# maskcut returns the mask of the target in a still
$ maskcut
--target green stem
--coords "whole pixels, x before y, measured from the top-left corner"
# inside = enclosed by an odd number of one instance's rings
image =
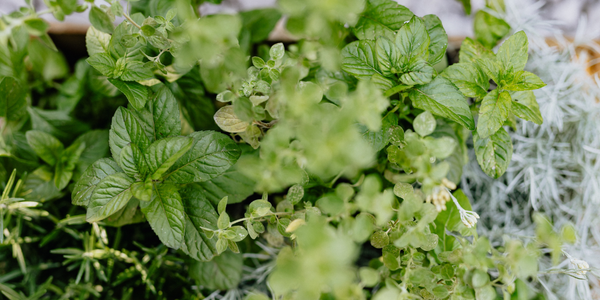
[[[141,29],[141,26],[137,24],[134,20],[131,19],[129,15],[124,13],[123,16],[133,25],[139,29]]]

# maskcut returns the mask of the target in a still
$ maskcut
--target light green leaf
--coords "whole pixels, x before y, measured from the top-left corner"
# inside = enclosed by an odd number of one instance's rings
[[[58,139],[51,135],[47,133],[41,131],[35,130],[31,130],[26,132],[27,142],[39,157],[51,166],[53,166],[57,163],[61,156],[64,150],[64,146]]]
[[[159,238],[162,243],[171,248],[177,249],[181,247],[184,238],[185,218],[185,213],[181,197],[177,191],[177,187],[169,184],[155,184],[153,188],[152,199],[150,202],[141,201],[140,206],[152,228]]]
[[[519,31],[506,40],[500,47],[497,53],[496,57],[506,73],[510,73],[523,70],[527,62],[528,56],[528,39],[526,35],[523,31]]]
[[[353,29],[354,34],[361,40],[365,40],[368,39],[373,40],[380,36],[385,36],[391,39],[393,39],[397,31],[408,21],[413,17],[413,13],[407,8],[393,1],[385,0],[369,0],[363,13]]]
[[[532,73],[525,71],[517,71],[511,78],[510,82],[505,82],[504,79],[501,83],[502,88],[507,90],[514,91],[526,91],[538,89],[547,85],[536,75]]]
[[[482,98],[486,96],[490,85],[487,75],[473,63],[458,63],[450,66],[443,71],[440,75],[450,80],[461,92],[464,96],[475,98]]]
[[[235,163],[239,157],[241,152],[235,142],[228,137],[220,133],[208,131],[196,132],[188,135],[194,139],[194,143],[191,149],[175,163],[167,173],[166,180],[171,182],[178,183],[203,182],[221,175]]]
[[[383,36],[382,36],[377,39],[376,44],[377,61],[380,69],[383,75],[386,76],[390,75],[394,73],[401,73],[404,63],[403,57],[401,55],[397,46],[389,39]]]
[[[423,137],[428,135],[430,134],[435,130],[436,126],[436,121],[433,115],[429,111],[425,111],[417,116],[414,120],[413,126],[416,132]]]
[[[398,125],[398,115],[394,114],[388,114],[382,121],[382,125],[380,130],[376,131],[370,131],[366,126],[362,125],[359,126],[359,130],[362,135],[376,151],[382,150],[390,141],[391,135],[391,131],[393,127]]]
[[[491,59],[495,57],[494,53],[492,51],[473,39],[467,37],[462,43],[460,48],[459,55],[459,59],[460,63],[474,63],[478,58],[485,59]]]
[[[117,164],[112,158],[101,158],[88,167],[77,182],[72,193],[72,203],[75,205],[87,206],[94,190],[100,181],[107,176],[117,173],[122,172],[121,168]]]
[[[433,15],[424,15],[423,18],[428,34],[430,38],[429,50],[429,56],[428,61],[431,65],[435,65],[437,63],[442,60],[446,52],[448,41],[448,37],[443,27],[441,20],[437,16]]]
[[[114,26],[110,18],[103,10],[96,6],[93,6],[90,11],[89,16],[90,23],[96,28],[101,31],[109,34],[113,34]]]
[[[102,224],[107,225],[105,226],[120,227],[130,224],[139,223],[145,221],[145,217],[140,208],[139,207],[139,199],[133,198],[128,201],[127,205],[122,208],[102,221]]]
[[[476,59],[476,65],[484,71],[484,73],[496,83],[499,84],[503,74],[504,74],[502,67],[499,62],[498,62],[494,59]]]
[[[115,173],[104,178],[98,183],[90,199],[86,216],[86,220],[89,222],[96,222],[106,218],[124,207],[132,196],[130,187],[135,181],[124,173]]]
[[[342,49],[342,69],[347,72],[359,78],[363,78],[367,79],[376,74],[383,75],[378,65],[377,58],[377,52],[376,43],[371,40],[354,41],[346,46]]]
[[[105,53],[98,53],[90,56],[86,61],[93,67],[105,76],[110,77],[114,77],[114,72],[116,68],[116,62],[109,54]]]
[[[435,71],[431,65],[424,60],[419,58],[413,58],[410,62],[408,68],[408,73],[402,74],[400,80],[402,83],[410,86],[415,85],[421,85],[429,83],[433,78]]]
[[[194,142],[194,139],[187,137],[167,137],[151,144],[147,149],[145,155],[145,159],[148,165],[149,171],[153,180],[157,180],[181,157],[191,148]]]
[[[104,53],[109,54],[109,46],[111,35],[98,30],[95,27],[91,26],[87,30],[85,39],[86,41],[86,48],[89,56]]]
[[[480,138],[484,139],[495,133],[504,123],[508,116],[511,110],[511,96],[507,91],[499,92],[499,89],[495,89],[488,94],[488,95],[484,97],[480,108],[477,128],[477,132]]]
[[[72,178],[73,172],[78,161],[80,156],[86,147],[85,142],[77,141],[68,147],[62,154],[55,167],[55,186],[60,190],[66,187],[69,182]]]
[[[251,122],[246,122],[237,117],[234,111],[234,105],[228,105],[219,109],[214,115],[214,119],[217,125],[224,131],[234,133],[243,132],[247,129]]]
[[[206,261],[210,260],[217,254],[216,243],[216,235],[209,238],[201,227],[216,230],[217,220],[218,216],[210,202],[206,199],[205,194],[202,190],[192,186],[187,186],[179,191],[182,197],[186,219],[184,243],[182,245],[182,250],[196,260]]]
[[[494,47],[497,43],[500,40],[509,33],[510,27],[508,23],[501,19],[497,18],[486,12],[480,9],[475,15],[474,25],[475,33],[476,38],[481,44],[490,49]]]
[[[480,138],[477,133],[473,134],[475,152],[476,154],[477,160],[483,171],[490,176],[494,178],[499,178],[507,169],[512,156],[513,148],[510,137],[504,128],[500,128],[498,131],[489,137],[484,139]]]
[[[26,98],[26,91],[21,86],[17,80],[11,77],[0,77],[0,117],[4,117],[9,121],[15,121],[21,118],[26,112],[27,103]]]
[[[391,89],[394,87],[395,83],[392,79],[388,78],[385,77],[379,74],[375,74],[371,76],[371,83],[372,83],[379,89],[383,91],[386,91]]]
[[[512,104],[512,112],[518,117],[524,120],[531,121],[539,125],[543,124],[543,119],[539,109],[539,106],[537,102],[533,91],[522,91],[518,92],[511,92]]]
[[[410,59],[417,56],[423,59],[428,59],[429,54],[428,50],[430,42],[430,38],[427,32],[424,21],[420,18],[414,15],[409,22],[399,30],[395,38],[395,42],[399,49],[401,54],[408,57]]]
[[[141,110],[145,105],[148,99],[148,91],[147,87],[139,83],[135,82],[127,82],[115,79],[109,78],[109,82],[113,84],[118,89],[126,96],[130,104],[137,110]]]
[[[466,99],[454,85],[447,79],[441,76],[437,76],[432,82],[422,86],[417,86],[410,92],[409,96],[415,107],[432,112],[432,113],[452,120],[466,127],[471,130],[475,129],[474,121]]]
[[[235,288],[239,283],[241,279],[243,263],[243,258],[241,254],[236,254],[230,251],[226,251],[219,256],[216,256],[213,260],[205,262],[192,262],[189,268],[189,275],[198,281],[200,285],[212,290],[226,290]]]
[[[146,67],[144,63],[137,61],[132,61],[127,63],[124,71],[120,78],[121,80],[126,81],[139,81],[148,79],[153,78],[153,74],[152,70]]]
[[[111,128],[109,132],[109,146],[114,159],[120,164],[120,151],[130,143],[134,143],[143,151],[147,148],[150,142],[138,120],[127,108],[119,107],[112,120]]]

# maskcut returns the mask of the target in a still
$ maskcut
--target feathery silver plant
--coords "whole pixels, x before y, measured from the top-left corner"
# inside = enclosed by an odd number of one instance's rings
[[[575,52],[578,46],[600,53],[598,45],[593,42],[593,38],[597,38],[597,32],[586,31],[586,21],[582,20],[573,42],[563,38],[555,22],[543,20],[538,13],[544,2],[532,0],[506,0],[506,13],[502,16],[511,26],[514,31],[525,30],[531,42],[530,55],[527,69],[541,76],[547,86],[535,92],[544,121],[543,125],[517,120],[517,130],[511,133],[514,149],[513,159],[505,175],[496,180],[488,177],[478,168],[474,153],[470,153],[472,162],[465,167],[462,182],[465,192],[474,202],[473,208],[482,216],[477,230],[499,245],[504,235],[528,239],[535,235],[535,228],[531,216],[534,211],[542,212],[551,219],[557,229],[566,224],[574,224],[579,238],[575,245],[565,247],[563,261],[554,268],[549,259],[542,259],[540,270],[540,289],[550,299],[598,299],[600,295],[599,274],[594,271],[600,264],[600,201],[600,79],[587,73],[588,66],[599,62],[590,59],[585,52]],[[552,48],[544,39],[549,36],[555,36],[558,46]]]

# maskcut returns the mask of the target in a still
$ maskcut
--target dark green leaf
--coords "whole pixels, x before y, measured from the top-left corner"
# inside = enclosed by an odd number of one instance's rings
[[[130,224],[139,223],[145,221],[144,215],[139,207],[139,200],[135,198],[131,198],[125,207],[122,208],[102,221],[103,224],[108,226],[119,227]]]
[[[148,79],[153,78],[153,73],[151,69],[147,67],[144,63],[137,61],[131,61],[126,64],[126,68],[120,78],[121,80],[126,81],[139,81]]]
[[[51,166],[54,166],[58,161],[63,153],[64,147],[62,143],[58,139],[51,135],[47,133],[40,131],[35,130],[31,130],[26,133],[28,143],[31,147],[36,153],[39,157]]]
[[[508,23],[501,19],[497,18],[493,16],[487,12],[480,10],[475,15],[474,27],[476,40],[486,47],[490,49],[494,47],[497,43],[500,40],[509,33],[510,27]]]
[[[215,230],[218,216],[211,204],[205,197],[205,193],[200,189],[191,185],[186,187],[180,191],[186,215],[186,222],[184,244],[182,244],[182,250],[195,259],[203,261],[207,261],[217,254],[216,245],[216,236],[208,237],[202,227]]]
[[[370,40],[365,40],[361,41],[356,41],[349,44],[342,49],[342,69],[347,72],[359,78],[369,78],[375,74],[382,74],[377,62],[377,51],[375,42]]]
[[[145,159],[148,165],[149,171],[153,180],[158,180],[172,165],[190,149],[195,141],[189,137],[169,137],[162,139],[155,142],[150,145],[145,152]]]
[[[512,104],[512,112],[518,117],[524,120],[531,121],[539,125],[541,125],[543,121],[536,98],[533,91],[525,91],[521,92],[511,92]]]
[[[154,185],[153,189],[152,200],[148,202],[142,201],[140,204],[141,209],[152,228],[164,245],[176,249],[180,248],[184,240],[185,214],[181,197],[174,185],[164,184]]]
[[[146,162],[143,155],[135,143],[131,143],[121,149],[120,156],[119,166],[123,169],[124,173],[133,178],[142,178],[142,174],[143,175],[147,174],[146,166]]]
[[[116,62],[109,54],[105,53],[97,53],[90,56],[86,61],[93,67],[105,76],[109,77],[113,77],[114,72],[116,68]]]
[[[86,216],[86,220],[89,222],[96,222],[102,220],[123,208],[132,196],[130,186],[135,181],[124,173],[115,173],[104,178],[99,182],[94,190],[90,199]]]
[[[446,52],[448,41],[448,37],[443,27],[441,20],[437,16],[433,15],[424,15],[423,18],[428,34],[430,38],[429,51],[429,57],[427,61],[432,65],[434,65],[439,62],[443,59]]]
[[[383,36],[382,36],[377,39],[376,44],[377,61],[381,71],[384,76],[388,76],[394,73],[400,73],[405,63],[404,61],[404,57],[402,57],[398,48],[391,40]]]
[[[0,77],[0,117],[4,117],[9,121],[13,121],[17,120],[25,114],[27,105],[26,96],[26,91],[21,86],[15,78],[9,77]]]
[[[411,90],[409,95],[415,107],[432,112],[432,113],[452,120],[466,127],[471,130],[475,129],[474,120],[465,97],[460,92],[449,80],[439,75],[431,82],[423,86],[418,86]]]
[[[66,187],[71,179],[77,162],[81,154],[85,150],[86,146],[85,142],[77,141],[69,146],[62,154],[55,167],[55,184],[58,189],[61,190]]]
[[[209,289],[227,290],[235,288],[239,283],[241,279],[243,263],[243,258],[241,254],[236,254],[230,251],[228,251],[207,262],[193,262],[190,266],[189,273],[191,277],[195,279],[203,286]]]
[[[464,96],[475,98],[482,98],[486,96],[490,85],[488,77],[483,71],[479,69],[477,65],[472,63],[458,63],[450,66],[443,71],[440,75],[450,80],[461,92]]]
[[[471,11],[471,0],[459,0],[457,1],[461,2],[464,8],[466,14],[469,15],[470,15]]]
[[[477,132],[480,138],[484,139],[495,133],[504,123],[511,111],[511,96],[507,91],[499,92],[499,89],[495,89],[485,96],[480,107],[479,116],[477,127]]]
[[[254,193],[254,182],[235,169],[235,166],[221,175],[204,182],[196,183],[190,186],[195,186],[202,191],[205,196],[212,204],[216,205],[220,199],[228,195],[228,204],[237,203],[242,201]]]
[[[117,173],[122,172],[121,168],[117,164],[112,158],[103,158],[98,160],[87,168],[76,184],[72,193],[72,203],[75,205],[87,206],[94,190],[100,181],[110,175]]]
[[[511,159],[513,150],[512,142],[510,137],[504,128],[500,128],[498,131],[489,137],[484,139],[479,138],[477,133],[473,134],[475,152],[476,154],[477,160],[483,171],[490,176],[494,178],[499,178],[507,169]]]
[[[135,143],[140,150],[144,151],[148,146],[150,142],[138,120],[127,108],[120,107],[119,108],[113,117],[111,127],[109,134],[109,144],[112,155],[115,160],[120,163],[120,151],[130,143]]]
[[[109,78],[108,80],[122,92],[127,98],[130,104],[137,110],[142,109],[145,105],[148,99],[148,92],[147,87],[136,82],[127,82],[115,79]]]
[[[373,40],[380,36],[385,36],[393,40],[396,32],[408,21],[413,17],[413,13],[407,8],[393,1],[387,0],[368,0],[365,9],[358,22],[353,29],[354,34],[360,39],[363,40],[368,39]]]
[[[428,59],[429,52],[428,51],[430,40],[425,23],[422,19],[414,15],[409,22],[399,30],[395,38],[395,42],[399,49],[401,54],[411,59],[414,57],[419,57],[426,60]]]
[[[113,34],[114,26],[109,16],[101,9],[96,6],[93,6],[90,11],[89,16],[90,23],[96,28],[101,31],[109,34]]]
[[[92,130],[78,137],[74,143],[79,142],[85,143],[86,147],[79,158],[77,162],[77,169],[79,174],[83,173],[88,167],[99,159],[108,156],[109,152],[108,140],[109,134],[109,130]]]
[[[419,58],[413,58],[409,63],[407,73],[401,75],[400,80],[403,84],[411,86],[414,85],[421,85],[429,83],[433,78],[435,71],[431,65],[424,60]]]

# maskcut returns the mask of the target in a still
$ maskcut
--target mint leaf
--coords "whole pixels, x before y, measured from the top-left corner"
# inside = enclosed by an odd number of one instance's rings
[[[132,194],[130,187],[135,181],[124,173],[115,173],[104,178],[98,183],[90,199],[86,216],[86,220],[89,222],[96,222],[102,220],[116,212],[126,205],[131,198]]]
[[[93,130],[87,132],[84,134],[79,136],[74,143],[80,142],[85,143],[86,146],[84,151],[81,154],[77,162],[77,173],[82,174],[88,167],[99,159],[106,157],[109,153],[108,139],[109,135],[109,130]]]
[[[110,77],[114,77],[114,72],[116,68],[116,62],[109,54],[105,53],[97,53],[90,56],[86,61],[93,67],[105,76]]]
[[[411,19],[414,15],[409,9],[391,0],[369,0],[367,2],[365,10],[356,24],[353,29],[353,33],[361,40],[373,40],[380,36],[385,36],[390,39],[393,39],[396,33],[405,23]]]
[[[476,64],[470,63],[458,63],[450,66],[443,71],[440,75],[450,80],[461,92],[464,96],[475,98],[481,98],[485,97],[490,86],[488,77]]]
[[[185,224],[185,215],[182,200],[174,185],[166,184],[155,185],[153,189],[152,200],[148,202],[142,201],[140,206],[152,228],[159,238],[162,243],[171,248],[178,249],[181,247],[183,241]]]
[[[418,56],[423,59],[428,59],[429,54],[428,50],[430,42],[430,38],[427,32],[424,21],[420,18],[416,16],[413,16],[410,21],[399,30],[395,38],[395,42],[399,49],[401,54],[411,59],[416,56]]]
[[[384,76],[388,76],[394,73],[400,73],[404,64],[404,57],[402,57],[398,48],[392,41],[385,37],[383,35],[377,39],[376,44],[377,61],[381,71]]]
[[[454,85],[447,79],[441,76],[437,76],[434,80],[427,84],[422,86],[417,86],[410,92],[409,96],[415,107],[432,112],[432,113],[452,120],[466,127],[471,130],[475,129],[474,121],[466,99]]]
[[[126,96],[130,104],[137,110],[141,110],[145,105],[148,99],[148,92],[147,87],[136,82],[127,82],[115,79],[109,78],[109,82],[113,84],[120,91]]]
[[[433,15],[424,15],[423,18],[428,34],[430,38],[428,62],[432,65],[434,65],[443,59],[446,52],[448,41],[448,37],[443,27],[441,20],[437,16]]]
[[[117,173],[122,172],[121,168],[117,164],[112,158],[101,158],[88,167],[77,182],[72,193],[72,203],[75,205],[87,206],[94,190],[100,181],[107,176]]]
[[[148,165],[152,180],[157,180],[182,156],[192,147],[194,140],[189,137],[168,137],[152,143],[146,150],[145,159]]]
[[[379,74],[375,74],[371,76],[371,81],[377,88],[381,90],[386,91],[393,88],[395,83],[394,80],[385,77]]]
[[[509,135],[504,128],[501,128],[489,137],[483,139],[476,133],[473,134],[475,153],[479,164],[484,172],[491,177],[498,178],[504,174],[511,160],[513,150],[513,146]]]
[[[501,85],[503,89],[514,91],[526,91],[538,89],[547,85],[536,75],[532,73],[525,71],[518,71],[511,77],[509,82],[502,81]]]
[[[218,216],[210,202],[206,199],[204,191],[196,186],[187,186],[179,192],[182,198],[186,219],[184,243],[182,245],[182,250],[195,259],[203,261],[211,260],[217,254],[216,245],[216,236],[209,238],[201,227],[212,229],[217,229],[216,227]]]
[[[26,112],[27,103],[26,98],[26,92],[16,79],[12,77],[0,77],[0,117],[3,117],[10,121],[14,121],[20,119]]]
[[[365,126],[361,124],[359,126],[359,130],[361,134],[377,152],[381,150],[390,142],[391,131],[394,126],[398,126],[398,115],[393,113],[387,115],[382,121],[382,125],[380,130],[376,131],[371,131]]]
[[[506,91],[499,92],[499,89],[495,89],[483,98],[479,113],[479,117],[477,127],[477,132],[480,138],[484,139],[495,133],[504,123],[508,116],[511,110],[511,99],[510,94]]]
[[[165,86],[161,86],[153,98],[149,102],[149,109],[152,116],[155,141],[165,137],[181,135],[181,122],[179,108],[177,100],[171,91]]]
[[[490,49],[494,47],[497,43],[500,40],[509,33],[510,27],[508,23],[501,19],[495,17],[488,13],[484,11],[480,10],[475,15],[474,25],[475,33],[476,38],[481,44]]]
[[[55,167],[55,186],[60,190],[66,187],[71,179],[77,162],[80,156],[86,147],[85,142],[77,141],[69,146],[62,154]]]
[[[460,63],[465,63],[469,62],[474,63],[478,58],[485,59],[490,59],[495,57],[494,53],[489,49],[484,46],[480,43],[468,37],[462,42],[459,52],[459,59]]]
[[[145,217],[141,210],[139,207],[140,200],[133,198],[128,201],[127,205],[122,208],[102,221],[103,224],[108,226],[119,227],[130,224],[139,223],[145,221]]]
[[[243,258],[241,254],[237,254],[230,251],[226,251],[212,260],[205,262],[200,262],[196,261],[192,262],[189,268],[189,276],[197,280],[203,286],[210,289],[226,290],[234,288],[238,285],[241,279],[243,263]]]
[[[528,40],[526,35],[523,31],[519,31],[507,39],[500,47],[496,55],[498,61],[503,68],[505,73],[510,73],[520,71],[525,68],[528,57]]]
[[[534,95],[533,91],[521,91],[517,92],[511,92],[512,104],[512,112],[518,117],[527,121],[531,121],[539,125],[543,124],[543,119],[539,109],[539,106]]]
[[[136,144],[130,143],[121,150],[120,155],[120,159],[119,164],[123,170],[124,173],[133,178],[143,179],[143,175],[147,175],[146,163],[144,157],[142,153],[139,149]]]
[[[215,206],[223,197],[228,196],[228,203],[231,204],[241,202],[254,193],[254,182],[237,170],[235,166],[221,175],[210,180],[192,184],[191,187],[195,187],[203,192],[206,198]]]
[[[126,67],[123,73],[120,77],[121,80],[126,81],[139,81],[148,79],[154,77],[152,70],[145,66],[145,64],[139,61],[131,61],[126,64]]]
[[[412,85],[422,85],[430,82],[433,78],[435,71],[431,65],[426,61],[422,59],[418,58],[413,58],[409,63],[408,68],[408,72],[400,76],[400,80],[403,84],[411,86]]]
[[[208,131],[202,132],[194,132],[188,136],[194,138],[194,143],[191,149],[175,163],[167,173],[165,180],[176,183],[185,183],[206,181],[216,177],[222,174],[236,162],[240,155],[240,151],[237,145],[228,137],[220,133]]]
[[[113,158],[120,164],[120,151],[130,143],[134,143],[143,151],[147,148],[150,142],[138,120],[127,108],[119,107],[113,117],[110,131],[109,132],[109,145]]]
[[[104,53],[109,54],[109,46],[111,35],[103,32],[99,30],[92,26],[87,29],[85,40],[86,40],[86,48],[89,56]]]
[[[376,74],[382,75],[382,72],[378,65],[376,45],[374,41],[368,40],[361,41],[355,41],[345,46],[342,50],[342,69],[347,72],[359,78],[363,78],[367,79]]]
[[[94,27],[103,32],[110,34],[113,34],[114,26],[109,16],[101,9],[94,5],[89,12],[89,18],[90,22]]]
[[[503,76],[503,71],[502,67],[499,62],[498,62],[494,59],[476,59],[476,65],[481,68],[487,76],[493,80],[496,84],[500,84],[500,80]]]
[[[57,163],[61,156],[64,150],[64,146],[58,139],[51,135],[47,133],[41,131],[35,130],[31,130],[26,132],[27,142],[39,157],[51,166],[53,166]]]

